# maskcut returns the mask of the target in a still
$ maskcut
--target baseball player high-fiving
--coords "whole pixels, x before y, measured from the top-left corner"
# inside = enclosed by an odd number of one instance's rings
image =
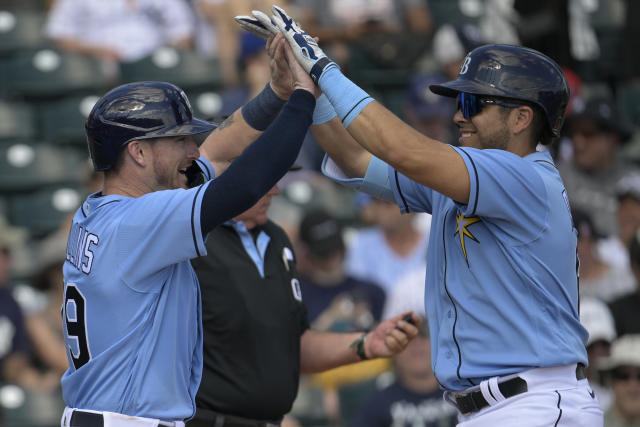
[[[103,190],[90,195],[75,214],[68,242],[64,274],[63,326],[70,367],[61,380],[66,407],[61,426],[182,426],[195,412],[195,399],[202,373],[202,333],[199,286],[189,259],[206,254],[205,237],[214,227],[248,209],[275,185],[295,160],[311,120],[315,104],[314,87],[310,77],[294,62],[291,73],[277,73],[278,65],[273,68],[274,76],[287,74],[288,81],[272,81],[259,96],[235,113],[219,127],[194,118],[186,95],[174,85],[162,82],[131,83],[112,89],[96,103],[86,123],[88,145],[95,169],[104,172]],[[187,185],[203,168],[216,179],[191,188]],[[213,130],[200,149],[195,139]]]
[[[547,145],[559,136],[570,93],[566,79],[559,66],[552,59],[530,48],[506,45],[484,45],[467,54],[456,80],[430,87],[435,94],[458,98],[458,109],[452,120],[460,128],[459,147],[440,143],[409,127],[347,78],[308,35],[281,9],[274,6],[271,18],[260,12],[237,20],[248,31],[277,29],[276,42],[286,42],[301,65],[309,72],[323,92],[314,114],[313,134],[333,161],[325,160],[324,173],[369,194],[397,203],[403,212],[429,212],[432,216],[426,273],[425,304],[430,330],[433,370],[445,392],[445,398],[458,409],[460,426],[602,426],[604,416],[585,376],[587,332],[579,322],[576,234],[564,185],[549,153],[536,151],[538,144]]]

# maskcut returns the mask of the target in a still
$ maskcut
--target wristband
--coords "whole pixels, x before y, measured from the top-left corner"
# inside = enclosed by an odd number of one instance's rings
[[[366,333],[364,333],[350,345],[350,348],[355,348],[356,353],[360,359],[361,360],[366,360],[370,359],[366,356],[366,354],[364,346],[366,339]]]
[[[333,119],[337,115],[334,109],[326,95],[322,94],[317,100],[313,115],[313,124],[317,125],[325,123]]]
[[[360,113],[373,99],[369,94],[345,77],[337,67],[333,67],[324,71],[320,77],[318,85],[327,96],[341,121],[346,129],[351,123]]]
[[[268,82],[264,89],[255,97],[242,107],[242,115],[247,124],[256,130],[263,131],[273,122],[279,113],[286,101],[279,98],[272,89]]]

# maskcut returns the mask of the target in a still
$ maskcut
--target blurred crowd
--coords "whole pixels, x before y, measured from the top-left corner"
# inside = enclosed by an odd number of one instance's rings
[[[292,0],[275,2],[295,16],[306,31],[319,37],[322,46],[348,76],[422,133],[447,143],[457,144],[453,100],[431,94],[428,85],[455,78],[467,52],[487,42],[525,45],[546,53],[562,66],[571,87],[571,100],[562,138],[550,147],[564,181],[578,236],[581,320],[588,330],[589,379],[605,412],[605,426],[640,426],[640,86],[639,28],[640,2],[624,0]],[[227,116],[261,90],[269,79],[269,65],[262,40],[241,31],[232,18],[255,9],[268,11],[273,1],[235,0],[4,0],[0,5],[0,156],[0,274],[0,426],[55,426],[64,407],[58,380],[68,364],[61,331],[62,264],[65,260],[69,216],[86,195],[99,189],[101,177],[90,171],[81,120],[67,134],[59,132],[63,125],[62,104],[63,99],[86,101],[133,77],[150,80],[178,64],[177,83],[187,91],[197,112],[212,121]],[[309,133],[297,162],[304,169],[287,174],[279,186],[282,194],[271,204],[270,217],[283,226],[295,243],[303,295],[312,328],[325,331],[369,330],[376,322],[409,308],[424,316],[424,274],[430,219],[428,215],[401,215],[396,206],[338,186],[319,173],[323,154]],[[374,360],[304,377],[287,424],[303,426],[455,426],[454,409],[443,401],[430,362],[427,327],[405,352],[390,361]],[[77,87],[63,94],[35,83],[21,86],[31,67],[50,68],[56,59],[64,65],[67,57],[89,59],[102,86]],[[40,185],[35,174],[50,184],[58,177],[75,192],[61,194],[62,185]],[[46,175],[57,166],[67,175]],[[26,132],[27,120],[33,125],[33,132]],[[48,203],[29,203],[46,197]]]

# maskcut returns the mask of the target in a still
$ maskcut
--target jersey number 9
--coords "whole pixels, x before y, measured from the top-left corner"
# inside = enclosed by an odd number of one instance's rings
[[[66,287],[63,308],[63,321],[65,325],[68,339],[67,342],[67,348],[76,370],[88,362],[91,357],[88,345],[85,315],[85,298],[74,284],[68,283]],[[70,346],[70,342],[76,342],[76,350]]]

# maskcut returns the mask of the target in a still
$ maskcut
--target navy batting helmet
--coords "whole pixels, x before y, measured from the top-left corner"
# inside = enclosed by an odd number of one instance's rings
[[[186,96],[182,90],[172,84],[163,82],[137,82],[123,85],[108,92],[95,104],[85,124],[89,152],[96,171],[104,171],[113,168],[120,150],[133,140],[164,137],[194,135],[212,131],[216,126],[205,121],[193,118],[192,109]]]
[[[456,80],[437,85],[431,85],[430,89],[437,94],[455,98],[460,92],[509,98],[531,102],[539,106],[545,114],[550,131],[555,137],[559,136],[569,99],[569,86],[562,70],[552,59],[537,51],[529,48],[518,46],[494,44],[481,46],[471,51],[466,57]]]

